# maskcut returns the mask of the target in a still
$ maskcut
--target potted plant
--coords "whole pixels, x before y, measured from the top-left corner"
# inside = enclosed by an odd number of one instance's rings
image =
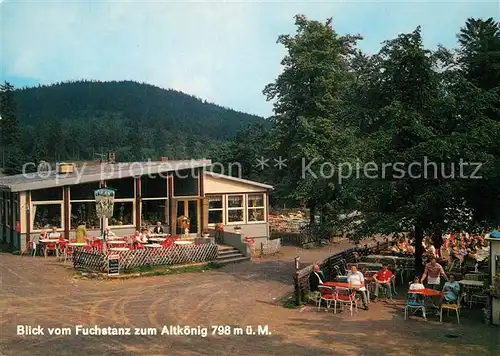
[[[497,298],[500,298],[500,274],[497,273],[493,278],[493,283],[490,287],[491,294]]]
[[[218,232],[222,232],[224,231],[224,227],[223,223],[217,223],[215,226],[215,230]]]

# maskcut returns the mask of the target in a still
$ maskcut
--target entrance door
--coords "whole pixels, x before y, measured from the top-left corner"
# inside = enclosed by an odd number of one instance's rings
[[[190,218],[190,228],[189,230],[190,234],[197,234],[198,222],[198,200],[177,200],[177,218],[183,215]],[[177,225],[177,233],[181,234],[185,233]]]

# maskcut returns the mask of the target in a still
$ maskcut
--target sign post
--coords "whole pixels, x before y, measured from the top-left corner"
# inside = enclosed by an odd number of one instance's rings
[[[96,212],[98,217],[101,218],[102,223],[101,226],[101,233],[104,233],[107,223],[107,219],[113,217],[113,210],[115,194],[115,190],[108,188],[101,188],[94,191],[95,198],[96,204]]]
[[[109,255],[108,256],[108,276],[117,275],[119,274],[120,265],[119,260],[120,256],[117,254],[111,254]]]

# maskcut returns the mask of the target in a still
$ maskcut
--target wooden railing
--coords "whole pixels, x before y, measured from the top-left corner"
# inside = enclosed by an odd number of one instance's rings
[[[326,280],[333,280],[339,273],[340,270],[342,273],[347,264],[356,262],[355,253],[362,257],[388,248],[388,242],[380,243],[378,242],[370,247],[366,245],[362,248],[351,248],[335,254],[318,263],[325,276]],[[305,300],[305,296],[309,293],[310,289],[309,284],[309,276],[313,270],[314,265],[312,264],[300,269],[296,270],[293,280],[294,280],[294,292],[296,304],[299,305]]]

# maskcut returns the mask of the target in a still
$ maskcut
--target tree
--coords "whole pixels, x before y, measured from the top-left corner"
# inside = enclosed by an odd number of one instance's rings
[[[315,166],[315,172],[303,169],[313,162],[332,165],[344,159],[350,140],[347,128],[340,125],[341,92],[344,85],[350,80],[348,60],[359,36],[339,36],[332,28],[330,19],[323,23],[308,20],[302,15],[297,15],[294,20],[298,30],[295,36],[287,35],[279,36],[278,42],[285,46],[288,52],[281,63],[284,67],[283,71],[273,83],[267,85],[263,91],[268,101],[275,100],[272,120],[275,125],[276,155],[285,161],[286,169],[278,170],[276,179],[280,182],[280,188],[287,193],[287,197],[298,201],[303,199],[311,210],[311,222],[314,221],[315,210],[322,208],[326,201],[332,198],[331,192],[335,190],[333,175],[329,172],[318,172],[318,165]]]
[[[5,173],[10,175],[20,173],[24,162],[23,153],[20,144],[20,135],[19,124],[17,116],[16,107],[13,96],[14,87],[10,83],[6,82],[2,85],[0,85],[0,112],[1,122],[0,120],[2,154],[5,158],[3,164]]]

